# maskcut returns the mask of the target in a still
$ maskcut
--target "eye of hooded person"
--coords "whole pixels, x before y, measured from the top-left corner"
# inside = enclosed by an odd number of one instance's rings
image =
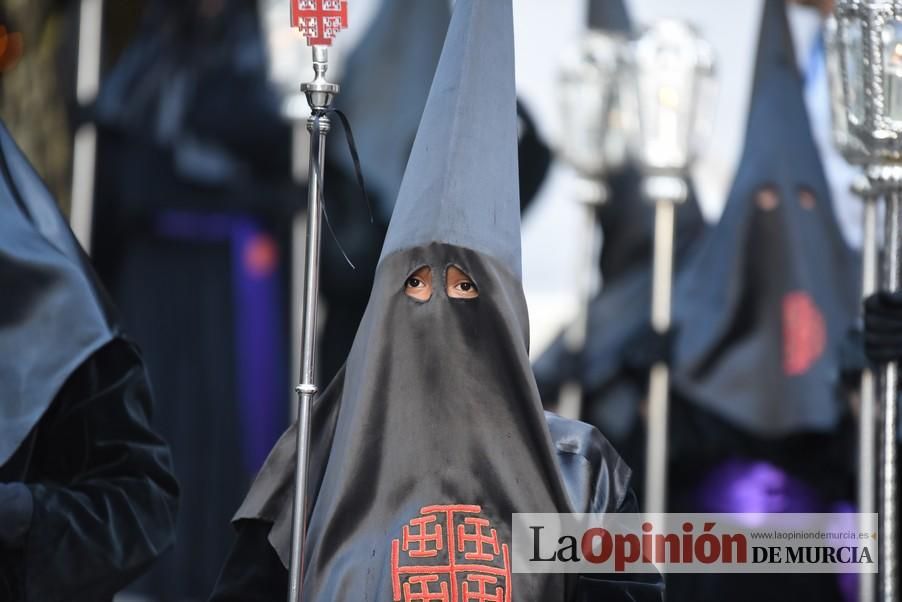
[[[757,192],[755,199],[756,205],[761,211],[770,212],[776,209],[780,203],[780,199],[776,190],[773,187],[767,186]]]
[[[457,266],[451,265],[446,272],[446,292],[449,298],[462,299],[473,299],[478,297],[479,293],[475,284],[471,278]]]
[[[808,211],[812,211],[816,208],[817,202],[816,198],[813,192],[808,189],[803,187],[799,191],[799,202],[802,208]]]
[[[405,282],[404,291],[407,296],[420,301],[427,301],[431,298],[432,292],[432,269],[428,266],[421,266],[408,276]]]

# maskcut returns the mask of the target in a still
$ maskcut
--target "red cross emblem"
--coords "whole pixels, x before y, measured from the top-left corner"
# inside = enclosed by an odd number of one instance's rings
[[[393,602],[511,602],[511,572],[509,546],[501,543],[498,533],[481,513],[481,507],[469,505],[439,505],[422,507],[419,516],[412,519],[402,529],[401,537],[392,541],[391,564]]]
[[[481,574],[475,574],[467,577],[463,584],[462,593],[462,602],[505,602],[504,592],[503,588],[498,587],[498,578],[494,576]]]
[[[439,524],[435,524],[431,532],[428,525],[436,523],[437,517],[433,515],[412,519],[409,525],[405,525],[402,530],[402,549],[414,558],[436,557],[443,547],[442,526]],[[411,549],[412,544],[416,545],[416,549]],[[415,533],[412,529],[416,529]]]
[[[291,0],[291,23],[293,27],[297,27],[306,38],[309,46],[331,46],[333,40],[337,34],[348,26],[348,12],[346,0]]]
[[[795,291],[785,296],[783,302],[783,340],[784,351],[783,355],[784,373],[789,377],[804,375],[818,361],[826,349],[827,335],[824,317],[810,295],[803,291]]]
[[[449,602],[448,584],[445,582],[439,582],[439,575],[420,575],[418,576],[411,576],[408,581],[403,584],[404,600],[408,602]],[[438,589],[433,589],[433,584]]]

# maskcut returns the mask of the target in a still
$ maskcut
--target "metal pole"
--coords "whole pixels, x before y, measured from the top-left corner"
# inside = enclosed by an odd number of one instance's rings
[[[97,132],[94,123],[84,123],[79,126],[74,135],[73,144],[73,167],[70,212],[70,223],[74,234],[86,252],[90,252],[93,220],[97,139]],[[77,102],[83,107],[89,106],[96,98],[99,90],[101,66],[103,16],[103,0],[82,0],[80,6],[76,91]]]
[[[291,365],[298,371],[291,374],[291,378],[296,382],[302,382],[300,367],[302,363],[303,309],[306,250],[307,211],[298,211],[292,220],[291,249]],[[292,122],[292,173],[296,182],[306,184],[308,179],[310,155],[309,135],[307,129],[306,119],[299,116],[289,110],[287,113]],[[291,415],[298,416],[298,400],[296,396],[291,403]]]
[[[646,474],[645,492],[647,513],[663,513],[666,505],[669,404],[669,366],[660,361],[651,368],[649,384]],[[661,199],[656,202],[651,323],[655,331],[665,335],[671,326],[672,283],[675,229],[675,201],[668,199]]]
[[[861,375],[859,410],[858,485],[858,511],[865,516],[876,512],[876,467],[877,463],[876,396],[876,380],[872,370],[866,368]],[[863,219],[862,268],[862,295],[865,299],[877,290],[878,284],[877,209],[877,202],[867,178],[863,178],[852,187],[864,204]],[[858,583],[859,593],[858,602],[875,602],[875,594],[876,576],[871,573],[860,573]],[[863,519],[860,531],[867,532],[869,521]]]
[[[289,570],[289,602],[301,602],[304,573],[307,508],[307,483],[309,459],[312,401],[318,390],[315,381],[315,367],[320,246],[323,214],[321,204],[322,180],[325,164],[325,144],[330,125],[326,116],[317,119],[316,115],[329,108],[339,89],[337,85],[327,82],[325,76],[328,66],[327,47],[313,46],[313,65],[316,76],[313,82],[302,86],[313,114],[307,122],[311,146],[308,191],[307,238],[306,244],[301,345],[301,380],[296,389],[299,398],[295,487],[293,505],[291,559]]]
[[[899,362],[891,362],[882,369],[882,415],[881,470],[880,474],[881,492],[879,522],[879,539],[882,549],[882,558],[880,562],[880,578],[882,602],[898,602],[898,528],[896,511],[897,491],[897,452],[899,369]],[[898,291],[902,286],[902,191],[896,185],[886,192],[886,226],[884,289],[888,291]]]
[[[578,280],[582,285],[578,293],[578,312],[575,320],[566,330],[564,334],[565,345],[571,356],[580,358],[580,370],[588,334],[589,307],[598,288],[599,263],[602,243],[602,236],[598,216],[598,209],[607,197],[607,189],[600,181],[588,182],[586,197],[582,203],[585,213],[584,223],[587,227],[583,237],[584,249],[580,255],[584,261]],[[584,393],[581,381],[579,377],[570,379],[563,383],[559,397],[557,411],[562,417],[578,420],[582,418],[583,397]]]

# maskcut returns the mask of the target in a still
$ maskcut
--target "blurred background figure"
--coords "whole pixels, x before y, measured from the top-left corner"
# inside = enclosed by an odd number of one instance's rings
[[[846,244],[837,221],[806,108],[802,73],[798,68],[783,0],[765,1],[744,153],[722,217],[678,282],[675,309],[678,331],[674,341],[674,393],[678,401],[672,412],[673,443],[670,452],[672,471],[671,508],[675,511],[724,512],[838,512],[850,507],[849,500],[854,499],[855,435],[849,392],[843,386],[839,351],[859,309],[859,259]],[[842,600],[837,576],[742,576],[671,577],[672,600],[794,600],[808,594],[819,600]]]
[[[568,352],[564,334],[559,335],[535,362],[534,369],[543,400],[547,407],[554,408],[565,380],[572,379],[580,383],[583,392],[582,419],[598,427],[621,451],[636,475],[635,486],[641,489],[644,452],[643,422],[640,418],[640,408],[647,393],[647,371],[658,358],[663,341],[658,340],[650,331],[652,246],[654,241],[655,207],[641,191],[642,176],[635,164],[628,162],[608,178],[608,199],[597,211],[603,235],[599,269],[602,280],[601,290],[589,304],[586,346],[582,353]],[[690,197],[677,211],[677,240],[676,269],[681,267],[685,258],[707,228],[694,194]],[[629,35],[633,28],[623,0],[589,0],[588,29]]]
[[[176,547],[134,591],[162,600],[202,600],[210,593],[229,545],[228,522],[266,454],[287,423],[291,389],[287,360],[287,226],[303,192],[290,181],[290,128],[280,116],[279,99],[268,84],[266,58],[256,3],[243,0],[161,1],[148,2],[136,36],[106,76],[93,115],[100,131],[93,246],[95,264],[122,310],[124,320],[144,349],[159,404],[155,422],[171,443],[183,494]]]

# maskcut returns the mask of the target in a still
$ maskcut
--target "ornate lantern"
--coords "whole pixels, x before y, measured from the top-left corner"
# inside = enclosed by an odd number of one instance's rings
[[[898,0],[838,0],[835,10],[835,21],[829,36],[834,98],[834,135],[841,151],[849,161],[866,167],[872,195],[885,198],[886,204],[883,289],[897,291],[902,281],[902,138],[902,3]],[[898,598],[898,525],[896,512],[897,450],[899,367],[894,362],[882,369],[882,427],[879,510],[881,551],[880,598],[885,602],[896,602]]]
[[[660,176],[682,178],[710,133],[716,93],[716,86],[713,49],[690,25],[674,20],[662,20],[647,29],[634,42],[630,53],[625,54],[624,93],[632,108],[630,151],[651,181]],[[650,194],[651,199],[656,201],[661,197],[657,194]]]
[[[559,148],[561,155],[583,177],[594,180],[601,180],[611,171],[622,167],[624,155],[616,149],[623,147],[623,134],[617,123],[618,117],[619,56],[626,40],[614,34],[591,31],[564,58],[560,79],[560,94],[563,119],[563,134]]]

